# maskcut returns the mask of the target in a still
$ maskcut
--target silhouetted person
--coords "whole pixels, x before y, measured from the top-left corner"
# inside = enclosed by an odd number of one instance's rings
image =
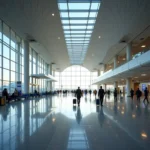
[[[89,91],[90,97],[92,92],[90,89]]]
[[[87,90],[85,90],[85,96],[87,96]]]
[[[144,96],[145,96],[143,101],[144,103],[146,99],[148,104],[149,103],[148,99],[148,95],[149,91],[147,90],[147,86],[144,91]]]
[[[40,96],[39,92],[36,90],[34,92],[36,96]]]
[[[7,101],[8,101],[8,104],[10,100],[9,99],[9,95],[7,89],[5,88],[2,93],[2,96],[5,96]]]
[[[103,90],[101,85],[98,93],[98,96],[100,100],[101,104],[101,106],[103,106],[103,102],[104,94],[105,94],[104,89]]]
[[[80,105],[80,99],[82,95],[82,92],[79,86],[77,90],[76,89],[76,94],[78,106]]]
[[[107,94],[108,92],[108,96],[110,96],[110,90],[108,90]]]
[[[117,101],[117,88],[115,88],[114,93],[114,100]]]
[[[96,98],[97,92],[96,88],[93,92],[95,96],[95,100]]]
[[[130,94],[133,101],[134,91],[131,87]]]
[[[122,92],[120,89],[120,95],[121,97]]]
[[[140,96],[141,98],[142,93],[139,89],[139,87],[136,92],[137,100],[138,101],[140,101]]]

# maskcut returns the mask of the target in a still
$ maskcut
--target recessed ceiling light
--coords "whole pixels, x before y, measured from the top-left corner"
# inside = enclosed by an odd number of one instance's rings
[[[97,37],[100,39],[101,37],[102,36]]]
[[[141,76],[146,76],[146,74],[141,74]]]
[[[52,12],[52,16],[55,16],[54,12],[53,14]]]
[[[144,48],[147,46],[145,45],[140,46],[143,48]]]
[[[147,138],[147,134],[143,132],[142,134],[141,132],[141,136],[144,138]]]
[[[57,38],[60,39],[60,37]]]

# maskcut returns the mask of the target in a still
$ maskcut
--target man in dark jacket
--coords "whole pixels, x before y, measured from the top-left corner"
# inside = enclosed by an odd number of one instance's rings
[[[117,97],[118,91],[117,93],[117,88],[115,88],[114,93],[114,100],[117,101]]]
[[[142,93],[139,89],[139,87],[136,92],[137,100],[138,101],[140,101],[140,96],[141,98]]]
[[[79,86],[78,89],[76,91],[77,103],[78,101],[78,107],[80,104],[80,99],[82,95],[82,92]]]
[[[146,99],[148,104],[149,103],[148,99],[148,95],[149,91],[147,90],[147,86],[145,90],[144,91],[144,95],[145,97],[143,101],[144,103]]]
[[[130,94],[133,101],[134,91],[131,87]]]
[[[98,93],[98,96],[100,100],[101,104],[101,106],[103,106],[103,102],[104,94],[105,94],[104,89],[103,90],[101,85]]]

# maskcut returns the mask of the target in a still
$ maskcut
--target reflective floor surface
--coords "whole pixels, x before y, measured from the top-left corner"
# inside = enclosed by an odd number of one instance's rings
[[[141,104],[135,100],[132,101],[130,98],[126,98],[120,99],[116,102],[114,102],[113,98],[105,96],[104,104],[103,108],[99,107],[95,105],[95,98],[89,96],[81,98],[81,103],[80,107],[73,106],[72,101],[73,97],[71,95],[65,96],[58,95],[53,97],[45,97],[38,99],[37,98],[30,100],[15,102],[9,104],[0,108],[0,150],[150,150],[150,104],[145,103],[145,105],[141,100]]]

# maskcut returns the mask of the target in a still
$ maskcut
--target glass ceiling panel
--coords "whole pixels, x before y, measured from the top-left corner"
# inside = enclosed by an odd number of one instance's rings
[[[82,9],[83,10],[90,9],[90,3],[68,3],[69,7],[69,9],[74,10]]]
[[[80,13],[77,12],[77,13],[70,12],[69,15],[69,17],[73,18],[76,17],[80,18],[81,17],[88,17],[88,13],[89,15],[88,11],[86,14],[86,12]]]
[[[95,23],[99,9],[101,0],[58,0],[58,5],[60,12],[61,19],[64,31],[65,38],[68,51],[68,54],[70,58],[70,62],[73,64],[77,64],[79,65],[83,63],[88,47]]]
[[[88,17],[96,17],[97,16],[97,12],[90,12],[90,16]]]
[[[70,20],[70,24],[74,23],[79,24],[83,24],[81,23],[87,24],[88,20]]]
[[[69,24],[69,20],[62,20],[62,24],[67,24],[65,23]]]

